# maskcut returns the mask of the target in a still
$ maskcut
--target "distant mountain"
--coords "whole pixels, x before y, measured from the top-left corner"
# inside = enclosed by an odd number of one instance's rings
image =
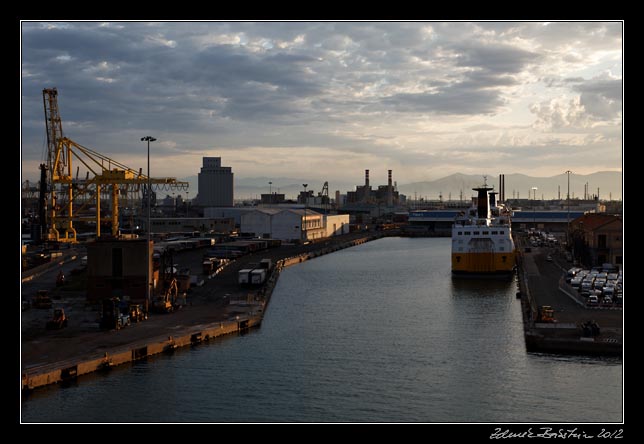
[[[443,200],[458,200],[462,191],[464,200],[470,200],[473,193],[472,188],[483,184],[483,177],[479,175],[469,175],[457,173],[432,181],[425,181],[398,185],[398,190],[412,200],[415,194],[418,199],[423,198],[437,201],[441,193]],[[268,193],[270,188],[273,192],[285,194],[287,198],[295,198],[303,188],[302,183],[308,183],[307,190],[313,190],[316,195],[322,190],[324,181],[318,180],[282,177],[272,178],[265,177],[243,178],[235,177],[235,199],[243,199],[259,197],[262,193]],[[522,174],[505,174],[506,199],[515,197],[524,199],[533,196],[532,188],[537,187],[536,196],[538,200],[542,197],[548,199],[560,197],[565,200],[567,189],[567,174],[562,174],[549,177],[535,177]],[[601,171],[586,175],[570,174],[570,189],[571,197],[584,198],[584,186],[588,182],[588,195],[596,195],[598,186],[601,199],[609,198],[622,199],[622,172],[610,171]],[[355,189],[356,185],[362,185],[362,182],[329,182],[329,196],[334,199],[336,189],[344,194]],[[190,198],[194,198],[198,190],[197,175],[179,179],[190,183],[189,194]],[[499,190],[498,176],[487,176],[487,184]],[[375,188],[381,183],[376,183],[371,186]]]
[[[454,200],[459,199],[461,191],[465,200],[469,200],[474,193],[472,188],[483,184],[483,177],[479,175],[468,175],[457,173],[446,177],[432,181],[428,181],[399,185],[398,190],[413,200],[415,192],[418,199],[422,197],[432,200],[439,199],[440,193],[445,201],[450,197]],[[505,174],[505,188],[506,200],[514,197],[524,199],[533,196],[532,188],[536,187],[536,199],[566,198],[568,179],[566,173],[549,177],[535,177],[522,174]],[[596,195],[598,186],[600,199],[609,198],[622,199],[622,173],[613,171],[602,171],[586,175],[570,174],[570,188],[571,198],[583,198],[585,185],[587,182],[589,195]],[[487,176],[487,184],[499,191],[499,176]]]

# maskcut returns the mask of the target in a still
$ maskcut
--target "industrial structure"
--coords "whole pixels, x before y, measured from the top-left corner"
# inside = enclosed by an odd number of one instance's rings
[[[232,217],[221,217],[217,218],[203,217],[156,217],[151,220],[151,229],[153,233],[181,233],[204,232],[231,233],[235,228],[235,219]]]
[[[346,203],[349,204],[361,203],[386,205],[388,207],[399,206],[401,198],[397,189],[397,185],[392,180],[392,170],[388,170],[388,181],[387,185],[381,185],[375,190],[373,190],[370,184],[369,171],[368,168],[365,172],[365,184],[356,186],[356,191],[347,191]]]
[[[289,209],[267,208],[258,208],[251,211],[246,212],[241,215],[240,231],[245,234],[249,234],[259,237],[277,239],[288,241],[308,241],[349,233],[349,215],[325,215],[309,209]]]
[[[119,237],[119,207],[121,199],[139,199],[140,193],[146,189],[148,184],[164,189],[187,189],[188,183],[178,181],[174,178],[149,178],[143,174],[141,168],[137,171],[98,152],[81,145],[63,135],[62,123],[57,100],[58,93],[56,88],[43,89],[43,98],[47,138],[47,163],[40,165],[41,174],[39,192],[38,221],[35,241],[41,240],[72,243],[77,242],[76,224],[86,222],[95,225],[96,237],[101,237],[101,224],[106,223],[111,226],[111,237]],[[110,215],[103,217],[102,202],[104,195],[109,195]]]
[[[87,245],[87,299],[93,302],[116,297],[122,298],[127,297],[132,303],[146,304],[147,297],[145,280],[149,277],[148,285],[154,284],[159,277],[153,274],[152,265],[152,248],[148,248],[146,239],[124,240],[100,239]]]
[[[196,200],[197,204],[203,207],[232,207],[234,195],[234,176],[231,167],[222,167],[220,157],[203,157],[203,165],[198,176],[198,194]]]
[[[618,215],[598,214],[588,213],[574,219],[570,223],[573,248],[575,257],[583,264],[589,266],[600,266],[605,263],[610,263],[621,267],[623,260],[623,222],[622,217]]]

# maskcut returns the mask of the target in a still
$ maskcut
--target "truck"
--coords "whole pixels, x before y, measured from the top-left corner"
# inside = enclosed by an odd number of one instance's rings
[[[54,310],[52,319],[48,321],[46,325],[46,329],[50,330],[61,329],[67,327],[68,322],[68,318],[66,316],[63,308],[58,308]]]
[[[550,306],[544,305],[538,307],[537,322],[546,323],[555,323],[556,321],[554,317],[554,309]]]
[[[121,300],[117,297],[112,298],[106,298],[101,301],[101,309],[99,323],[99,328],[106,330],[111,330],[113,329],[118,330],[130,324],[130,320],[129,313],[124,314],[121,309]]]
[[[129,304],[129,314],[131,322],[139,322],[148,319],[148,315],[145,311],[142,304]]]
[[[250,263],[238,272],[238,284],[244,286],[258,286],[264,284],[271,273],[274,266],[271,259],[266,258],[257,263]]]
[[[242,269],[238,270],[238,284],[241,286],[252,285],[252,279],[251,275],[252,271],[259,267],[259,263],[249,263]]]
[[[214,264],[212,260],[208,259],[209,260],[203,260],[202,265],[203,274],[208,275],[212,274],[214,270]]]
[[[267,270],[263,268],[257,268],[251,271],[251,285],[261,285],[265,283],[266,281],[267,274]]]
[[[267,270],[267,272],[268,274],[271,270],[272,272],[273,265],[272,260],[268,258],[265,258],[260,261],[260,267]]]

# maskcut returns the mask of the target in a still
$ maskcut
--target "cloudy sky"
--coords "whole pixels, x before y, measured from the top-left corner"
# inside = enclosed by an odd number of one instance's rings
[[[198,174],[202,156],[221,156],[225,166],[232,166],[236,177],[309,177],[322,180],[362,179],[364,169],[372,169],[372,182],[386,183],[386,169],[393,169],[398,183],[436,179],[455,172],[474,174],[522,173],[540,176],[557,175],[568,169],[580,175],[602,170],[622,170],[622,22],[598,22],[259,22],[22,22],[22,179],[37,179],[37,166],[46,156],[46,138],[41,89],[57,86],[65,136],[136,169],[146,166],[146,146],[139,138],[150,134],[159,140],[152,144],[151,175],[181,177]]]

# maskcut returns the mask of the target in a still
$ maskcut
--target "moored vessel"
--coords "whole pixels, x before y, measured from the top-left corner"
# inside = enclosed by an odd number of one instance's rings
[[[511,212],[502,202],[496,203],[496,197],[497,193],[485,183],[481,187],[473,188],[477,193],[473,206],[465,213],[460,214],[455,220],[452,230],[452,275],[479,277],[508,277],[512,275],[515,269],[515,248],[511,231]]]

